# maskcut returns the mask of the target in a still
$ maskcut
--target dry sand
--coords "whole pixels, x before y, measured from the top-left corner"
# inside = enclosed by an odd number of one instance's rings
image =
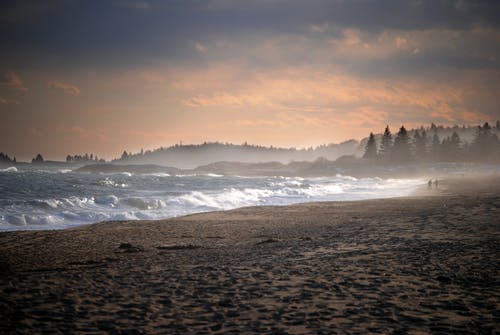
[[[295,334],[394,333],[423,334],[428,333],[489,334],[500,333],[500,178],[477,181],[464,180],[442,182],[439,190],[423,190],[417,197],[351,202],[314,203],[282,207],[258,207],[194,215],[156,222],[109,222],[60,231],[12,232],[0,234],[0,333],[90,333],[135,334],[144,333],[187,334],[252,333]]]

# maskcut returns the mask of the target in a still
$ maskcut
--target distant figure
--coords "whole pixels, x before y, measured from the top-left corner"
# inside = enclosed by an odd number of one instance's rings
[[[438,186],[438,182],[437,178],[434,182],[434,186],[437,190]]]
[[[432,187],[432,180],[431,178],[428,182],[428,189],[431,189]]]

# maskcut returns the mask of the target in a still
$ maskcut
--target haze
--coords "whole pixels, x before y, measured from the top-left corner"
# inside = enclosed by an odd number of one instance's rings
[[[433,122],[446,125],[492,122],[500,118],[499,98],[500,4],[496,1],[282,1],[223,1],[183,1],[3,1],[0,5],[0,150],[28,161],[40,151],[48,159],[63,159],[69,153],[93,152],[104,158],[117,157],[123,150],[134,151],[179,143],[199,143],[210,141],[304,147],[364,137],[389,125],[412,128]]]

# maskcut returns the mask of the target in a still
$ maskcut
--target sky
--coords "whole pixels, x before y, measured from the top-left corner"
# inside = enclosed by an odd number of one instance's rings
[[[434,0],[307,0],[245,0],[173,0],[155,1],[87,0],[7,1],[0,2],[0,150],[21,160],[29,160],[40,152],[47,159],[63,159],[68,154],[93,153],[106,158],[118,157],[123,150],[133,152],[181,143],[199,143],[213,141],[281,146],[307,147],[366,137],[371,132],[382,132],[387,123],[394,132],[403,124],[408,128],[435,123],[447,125],[477,124],[500,119],[500,1]]]

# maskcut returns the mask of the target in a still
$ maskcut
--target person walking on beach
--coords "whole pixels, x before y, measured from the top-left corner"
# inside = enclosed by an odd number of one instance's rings
[[[431,189],[432,187],[432,180],[431,178],[428,182],[428,189]]]
[[[439,188],[438,187],[438,181],[439,180],[435,179],[434,184],[435,189]]]

